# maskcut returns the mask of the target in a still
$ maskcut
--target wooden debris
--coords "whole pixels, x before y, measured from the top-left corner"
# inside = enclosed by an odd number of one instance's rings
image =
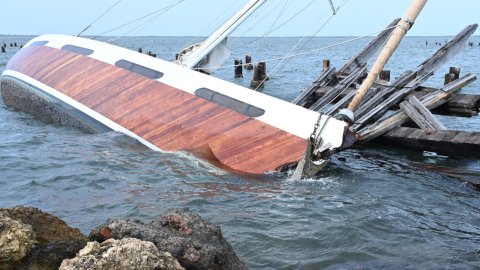
[[[455,81],[444,87],[421,98],[420,101],[429,111],[447,102],[451,99],[451,93],[455,92],[467,85],[477,80],[476,76],[472,74],[468,74],[460,79]],[[407,114],[401,110],[400,110],[381,120],[374,124],[357,131],[357,134],[362,137],[362,142],[368,141],[380,136],[401,125],[407,122],[409,118]]]
[[[425,130],[446,130],[445,126],[426,108],[423,105],[414,95],[409,100],[401,103],[400,106],[405,113],[421,128]]]

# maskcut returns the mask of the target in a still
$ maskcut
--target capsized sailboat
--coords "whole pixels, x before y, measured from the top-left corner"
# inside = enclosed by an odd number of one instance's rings
[[[313,174],[325,166],[324,155],[350,147],[356,139],[355,134],[348,129],[348,121],[339,120],[196,71],[201,70],[210,74],[229,56],[225,41],[227,36],[267,0],[252,0],[205,41],[184,54],[174,63],[158,59],[110,44],[78,37],[59,35],[44,35],[33,39],[10,60],[1,78],[1,92],[4,102],[45,120],[81,128],[90,132],[118,131],[135,138],[153,150],[164,151],[190,151],[201,155],[214,164],[227,170],[253,174],[285,170],[300,162],[300,171],[309,168]]]

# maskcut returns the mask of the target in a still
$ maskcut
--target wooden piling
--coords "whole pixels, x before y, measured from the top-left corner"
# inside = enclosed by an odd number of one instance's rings
[[[266,63],[264,62],[259,62],[259,64],[258,65],[261,72],[261,76],[262,80],[267,81],[270,79],[267,77],[266,70]]]
[[[323,70],[325,70],[329,68],[330,68],[330,60],[323,60]]]
[[[450,67],[449,73],[452,74],[454,74],[455,75],[454,80],[456,80],[460,78],[460,75],[461,67]]]
[[[142,48],[138,48],[138,52],[141,53],[142,53]]]
[[[246,60],[245,69],[248,70],[252,70],[254,68],[252,64],[251,63],[251,55],[246,55],[245,60]]]
[[[147,51],[146,54],[148,55],[156,58],[156,54],[153,54],[151,51]]]
[[[14,47],[17,47],[17,43],[15,41],[14,43]]]
[[[13,47],[13,43],[11,41],[10,43],[10,47]]]
[[[1,52],[4,53],[6,52],[5,48],[3,45],[1,48]]]
[[[390,81],[390,71],[388,70],[382,70],[380,73],[379,78],[380,80],[389,81]]]
[[[175,59],[178,60],[179,60],[179,55],[181,55],[177,53],[176,55],[175,53]]]
[[[20,45],[20,49],[24,48],[23,47],[23,45]]]
[[[251,87],[256,89],[264,86],[264,83],[262,79],[262,75],[261,66],[259,69],[259,65],[255,65],[254,70],[254,74],[253,78],[251,82]]]
[[[446,85],[454,81],[455,81],[455,74],[445,74],[445,78],[444,85]]]
[[[235,72],[235,76],[233,77],[238,78],[243,78],[243,65],[242,60],[234,60],[235,67],[234,68]]]

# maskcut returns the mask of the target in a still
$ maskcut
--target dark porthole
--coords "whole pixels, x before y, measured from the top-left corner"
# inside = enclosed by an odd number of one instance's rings
[[[158,79],[162,77],[163,77],[164,73],[145,67],[125,60],[120,60],[115,63],[115,66],[128,70],[146,77],[153,79]]]
[[[42,46],[46,45],[49,41],[34,41],[36,42],[32,42],[29,46]]]
[[[65,45],[60,49],[67,51],[79,54],[86,56],[93,54],[94,50],[89,49],[77,46],[71,45]]]
[[[196,96],[203,98],[217,104],[228,108],[243,114],[254,118],[259,117],[265,114],[265,110],[259,108],[238,100],[219,93],[206,88],[201,88],[195,91]]]

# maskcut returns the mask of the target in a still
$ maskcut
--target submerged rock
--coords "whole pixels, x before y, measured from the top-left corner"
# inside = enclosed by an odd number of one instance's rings
[[[78,243],[72,242],[59,242],[55,241],[55,242],[41,244],[37,244],[31,253],[24,258],[13,270],[57,270],[65,259],[70,259],[75,258],[76,255],[84,246]]]
[[[135,238],[154,243],[160,252],[168,252],[179,261],[181,265],[187,269],[196,269],[200,270],[215,269],[248,269],[246,265],[237,257],[232,247],[223,237],[220,227],[205,220],[199,215],[192,212],[187,208],[169,210],[157,220],[149,224],[145,224],[137,219],[131,219],[115,220],[94,229],[90,234],[90,240],[102,242],[110,238],[116,239]]]
[[[69,227],[66,222],[55,216],[44,212],[36,208],[32,207],[16,206],[16,207],[5,209],[0,209],[0,212],[6,213],[15,219],[32,226],[35,232],[38,243],[47,243],[55,241],[70,242],[76,242],[86,246],[88,238],[79,231],[79,229]]]
[[[0,269],[5,270],[13,269],[25,256],[31,252],[36,243],[35,238],[35,234],[31,225],[25,224],[17,220],[13,219],[7,214],[0,212]]]
[[[168,253],[160,253],[153,243],[131,238],[125,238],[121,240],[110,239],[102,243],[94,242],[89,242],[85,248],[81,250],[75,258],[63,261],[59,269],[60,270],[89,269],[102,270],[139,269],[154,270],[152,269],[181,270],[186,270]]]

